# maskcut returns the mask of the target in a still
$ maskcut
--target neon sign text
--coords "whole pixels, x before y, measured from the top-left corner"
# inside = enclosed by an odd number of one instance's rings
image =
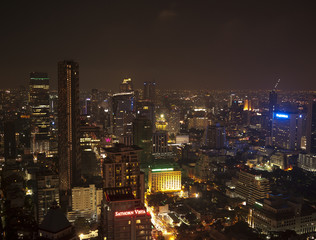
[[[138,210],[126,211],[116,212],[115,213],[115,217],[126,216],[141,215],[142,215],[146,214],[146,210],[142,209]]]

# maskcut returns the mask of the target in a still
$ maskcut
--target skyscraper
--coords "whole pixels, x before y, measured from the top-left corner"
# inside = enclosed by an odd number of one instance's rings
[[[154,82],[144,82],[144,86],[143,99],[145,100],[149,100],[153,102],[154,103],[156,99],[156,83]]]
[[[112,98],[113,106],[113,131],[114,135],[118,138],[120,143],[124,143],[124,136],[132,136],[132,123],[135,117],[134,100],[134,92],[123,92],[125,93],[120,93],[114,94]]]
[[[79,97],[79,64],[73,61],[63,61],[58,63],[58,138],[59,169],[60,183],[60,201],[63,208],[67,208],[70,204],[71,188],[79,182],[81,174],[80,173],[81,160],[80,151],[80,137],[79,133],[80,129],[80,120]]]
[[[140,153],[140,163],[143,164],[148,164],[151,159],[152,153],[152,146],[153,148],[152,141],[153,132],[152,129],[152,122],[148,119],[144,117],[140,116],[134,120],[133,125],[133,143],[143,149]]]
[[[316,154],[316,95],[314,94],[310,96],[309,101],[308,109],[307,124],[307,144],[306,149],[308,153]]]
[[[300,149],[301,145],[301,139],[303,135],[303,125],[304,117],[302,114],[292,113],[287,113],[275,112],[273,118],[272,131],[272,135],[275,147],[292,150],[296,150]]]
[[[128,92],[133,91],[133,84],[131,78],[125,78],[124,80],[123,78],[123,82],[120,85],[120,92]]]
[[[49,93],[49,79],[47,73],[32,72],[30,75],[30,81],[29,102],[31,109],[31,136],[32,134],[31,143],[31,149],[33,153],[38,152],[45,152],[49,150],[50,121],[50,116]]]

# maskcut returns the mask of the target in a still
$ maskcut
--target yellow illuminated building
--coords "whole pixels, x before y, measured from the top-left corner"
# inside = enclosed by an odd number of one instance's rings
[[[165,118],[164,114],[161,114],[158,118],[156,122],[156,130],[165,131],[167,130],[168,123]]]
[[[181,171],[175,171],[174,168],[154,168],[156,169],[151,169],[149,170],[148,181],[149,191],[151,192],[155,192],[176,191],[181,191]]]
[[[244,106],[243,110],[246,111],[252,111],[253,110],[251,100],[245,99],[244,102]]]

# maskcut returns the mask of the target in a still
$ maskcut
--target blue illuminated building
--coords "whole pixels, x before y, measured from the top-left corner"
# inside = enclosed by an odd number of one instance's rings
[[[297,150],[301,148],[301,144],[302,138],[305,134],[303,132],[303,127],[305,119],[302,114],[294,113],[289,113],[277,112],[273,114],[272,127],[272,135],[274,146],[279,148],[291,150]]]

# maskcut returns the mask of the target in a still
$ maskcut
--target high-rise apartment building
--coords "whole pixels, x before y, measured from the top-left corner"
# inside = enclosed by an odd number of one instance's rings
[[[102,196],[103,196],[103,190],[101,189],[97,189],[94,184],[90,184],[89,187],[78,187],[72,188],[72,212],[68,212],[68,217],[71,221],[72,216],[76,217],[81,216],[85,217],[89,219],[98,219],[100,216]]]
[[[29,102],[31,109],[31,150],[33,153],[40,152],[38,153],[49,151],[49,146],[50,124],[50,115],[49,92],[49,79],[47,73],[31,72],[30,75],[30,85],[29,98]]]
[[[246,200],[247,204],[252,205],[258,200],[261,199],[266,198],[268,193],[270,192],[270,187],[269,182],[267,179],[263,178],[259,175],[257,175],[250,173],[242,171],[240,171],[239,174],[236,185],[236,194],[242,198]]]
[[[140,170],[140,166],[138,156],[141,149],[135,146],[127,146],[122,144],[118,144],[111,148],[105,148],[106,158],[104,161],[103,168],[104,188],[130,187],[135,198],[140,199],[143,203],[144,197],[144,176]]]
[[[80,149],[80,120],[79,97],[79,64],[73,61],[63,61],[58,63],[58,144],[59,164],[59,168],[61,199],[61,206],[64,208],[70,206],[71,188],[79,182],[81,176],[80,169],[81,164]]]

